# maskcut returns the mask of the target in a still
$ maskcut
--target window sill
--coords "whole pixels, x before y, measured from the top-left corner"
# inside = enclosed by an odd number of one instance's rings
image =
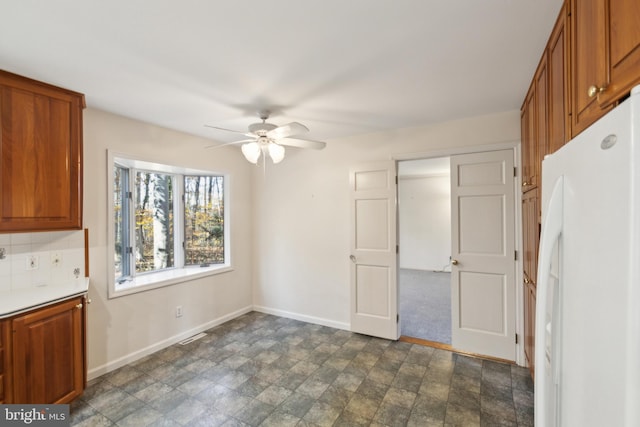
[[[181,283],[205,277],[232,271],[233,269],[229,264],[204,267],[188,267],[171,269],[159,272],[139,275],[134,278],[123,283],[116,283],[110,286],[109,298],[115,298],[149,290]]]

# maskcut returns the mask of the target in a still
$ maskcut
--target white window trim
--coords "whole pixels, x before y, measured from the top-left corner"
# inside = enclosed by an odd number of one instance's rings
[[[107,150],[107,204],[108,208],[107,235],[108,299],[132,294],[223,273],[234,270],[231,263],[230,220],[230,180],[228,174],[211,171],[206,171],[190,168],[167,165],[163,163],[140,159],[134,156]],[[224,239],[225,263],[213,265],[207,267],[191,266],[184,266],[184,256],[176,257],[176,267],[159,271],[139,274],[123,283],[116,283],[115,276],[115,244],[113,188],[115,164],[120,164],[131,168],[177,175],[216,175],[224,177]],[[184,214],[174,216],[175,245],[180,247],[179,253],[183,253],[181,248],[185,226],[180,222]],[[179,199],[181,192],[175,191],[173,197]],[[183,186],[182,179],[179,179],[178,187]]]

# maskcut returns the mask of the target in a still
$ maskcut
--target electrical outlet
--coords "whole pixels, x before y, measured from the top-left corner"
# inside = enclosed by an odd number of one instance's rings
[[[176,318],[178,318],[183,316],[183,310],[182,306],[176,306],[176,312],[175,310],[176,316]]]
[[[39,257],[36,255],[28,255],[26,261],[26,270],[35,270],[39,268]]]
[[[59,252],[52,252],[51,255],[51,263],[52,267],[59,267],[62,263],[62,254]]]

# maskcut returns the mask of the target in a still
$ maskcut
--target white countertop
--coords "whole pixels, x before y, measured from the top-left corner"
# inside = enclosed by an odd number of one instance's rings
[[[48,285],[42,285],[34,287],[7,291],[0,291],[0,319],[8,317],[39,307],[87,293],[89,282],[89,278],[79,278],[62,284]]]

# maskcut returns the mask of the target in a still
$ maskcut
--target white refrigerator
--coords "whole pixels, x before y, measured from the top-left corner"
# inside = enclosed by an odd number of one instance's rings
[[[536,307],[535,392],[535,423],[536,427],[561,426],[593,426],[640,427],[640,85],[627,99],[559,150],[544,159],[542,169],[542,229],[540,242]]]

